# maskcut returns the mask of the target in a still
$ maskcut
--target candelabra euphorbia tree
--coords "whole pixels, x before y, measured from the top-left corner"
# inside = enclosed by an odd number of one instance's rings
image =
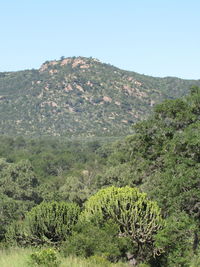
[[[94,195],[86,202],[84,211],[82,214],[82,219],[92,221],[98,224],[100,224],[108,220],[112,220],[119,225],[119,234],[130,238],[133,246],[133,251],[135,258],[145,259],[147,255],[152,256],[159,251],[154,247],[154,236],[158,230],[162,228],[164,223],[160,213],[160,209],[155,201],[150,201],[145,193],[141,193],[137,188],[126,187],[118,188],[113,186],[101,190]]]

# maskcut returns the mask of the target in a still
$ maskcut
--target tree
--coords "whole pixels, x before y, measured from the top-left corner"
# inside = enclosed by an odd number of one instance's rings
[[[200,156],[200,123],[196,122],[187,127],[183,131],[175,133],[173,139],[165,145],[165,153],[162,157],[163,164],[162,169],[157,168],[157,169],[142,187],[146,191],[148,191],[150,196],[154,199],[159,202],[160,207],[168,214],[177,211],[184,211],[193,216],[199,223],[200,213],[200,182],[199,178],[200,166],[199,162]]]
[[[85,205],[85,209],[81,217],[82,220],[87,220],[91,221],[100,225],[109,220],[113,220],[113,222],[118,224],[120,230],[119,235],[129,237],[132,241],[133,249],[132,253],[134,254],[135,258],[143,260],[151,257],[158,252],[154,247],[154,236],[158,230],[162,228],[163,224],[163,220],[161,217],[160,210],[156,202],[151,201],[147,199],[147,195],[144,193],[140,193],[137,188],[126,187],[118,188],[113,186],[101,190],[91,197],[88,200]]]
[[[32,201],[38,204],[41,200],[38,195],[37,190],[39,183],[34,172],[30,162],[27,160],[23,160],[17,163],[10,163],[6,162],[3,158],[0,161],[0,166],[1,170],[0,175],[0,192],[1,192],[9,197],[14,199],[17,200]]]
[[[37,203],[41,202],[41,198],[38,193],[38,181],[34,173],[31,165],[29,161],[25,160],[21,161],[17,163],[9,163],[4,159],[0,159],[0,226],[0,240],[3,239],[6,232],[7,227],[15,220],[19,220],[24,218],[24,214],[32,208]]]
[[[25,203],[24,205],[23,201],[17,200],[15,200],[1,193],[0,194],[0,241],[2,241],[4,239],[7,227],[15,220],[18,220],[23,217],[23,215],[25,211]]]
[[[189,263],[195,255],[195,249],[197,241],[194,240],[194,232],[196,228],[195,221],[189,216],[185,212],[181,212],[175,211],[177,212],[168,217],[165,221],[165,227],[159,231],[156,236],[156,240],[155,242],[158,247],[162,247],[165,252],[159,260],[162,266],[172,267],[177,266],[191,266]],[[200,265],[195,265],[198,266]]]
[[[44,202],[39,205],[33,208],[27,215],[24,221],[15,223],[9,228],[7,235],[7,240],[11,241],[14,240],[19,244],[24,245],[39,245],[43,244],[54,245],[66,240],[71,233],[73,227],[77,222],[80,211],[80,209],[77,205],[73,203],[57,202],[52,202],[48,203]]]

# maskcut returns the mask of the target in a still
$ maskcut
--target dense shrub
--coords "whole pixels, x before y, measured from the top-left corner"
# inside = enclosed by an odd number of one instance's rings
[[[76,204],[72,203],[58,202],[54,202],[46,203],[44,202],[37,206],[32,209],[27,215],[24,221],[13,224],[9,229],[7,235],[7,240],[14,240],[18,243],[22,245],[28,244],[32,245],[47,244],[52,244],[56,245],[67,239],[67,238],[71,233],[73,226],[77,223],[80,209]]]
[[[125,237],[119,237],[119,227],[111,221],[106,222],[101,227],[90,222],[80,222],[75,226],[74,231],[71,237],[64,243],[63,248],[65,255],[69,255],[70,254],[78,256],[86,257],[90,257],[95,255],[102,256],[110,261],[115,262],[121,258],[125,256],[126,251],[130,248],[131,244],[130,239]]]

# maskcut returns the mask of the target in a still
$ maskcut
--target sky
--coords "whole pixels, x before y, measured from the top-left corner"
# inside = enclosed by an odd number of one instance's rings
[[[67,57],[78,56],[92,57],[126,70],[134,71],[143,74],[159,77],[174,76],[187,79],[200,79],[200,0],[194,0],[5,0],[0,0],[0,72],[39,68],[41,64],[47,60],[60,59],[61,56]]]

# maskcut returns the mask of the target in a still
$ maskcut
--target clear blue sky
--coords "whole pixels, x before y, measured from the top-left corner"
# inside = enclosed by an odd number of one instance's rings
[[[183,78],[200,79],[200,0],[69,0],[0,0],[0,72],[37,68],[46,60],[58,59],[62,56],[68,57],[73,56],[90,56],[124,69],[154,76],[177,76]]]

